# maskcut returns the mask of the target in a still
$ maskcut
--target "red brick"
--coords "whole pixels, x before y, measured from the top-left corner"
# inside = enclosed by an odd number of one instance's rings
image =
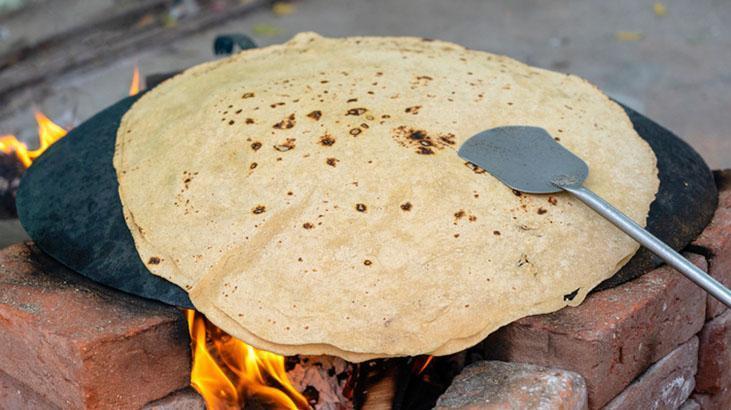
[[[693,391],[695,383],[694,375],[697,369],[698,347],[698,337],[693,338],[674,350],[649,368],[637,379],[606,405],[605,410],[637,409],[677,409],[686,401]]]
[[[692,244],[706,249],[710,255],[709,262],[709,273],[727,287],[731,287],[731,189],[725,187],[720,190],[719,195],[719,204],[717,209],[711,222],[697,239]],[[706,311],[707,321],[721,314],[726,310],[726,306],[712,297],[708,295],[708,303]]]
[[[48,410],[57,410],[58,407],[50,403],[45,399],[29,387],[23,384],[5,373],[0,371],[0,409],[16,410],[21,409]]]
[[[710,257],[709,264],[709,273],[715,278],[728,287],[731,287],[731,241],[729,241],[721,252]],[[725,305],[709,295],[708,297],[706,318],[709,320],[721,314],[728,309]],[[728,214],[731,220],[731,213]]]
[[[579,374],[564,370],[547,368],[528,364],[512,363],[496,361],[481,361],[468,366],[457,376],[444,394],[439,398],[435,409],[444,410],[535,409],[539,408],[550,409],[579,410],[587,408],[587,394],[585,382]]]
[[[191,387],[187,387],[187,388],[177,391],[162,399],[155,401],[144,406],[142,410],[206,410],[205,402],[201,396]]]
[[[190,368],[190,354],[185,322],[181,313],[175,308],[124,294],[95,284],[60,266],[31,245],[17,244],[0,251],[0,347],[0,370],[29,386],[59,408],[138,409],[143,405],[188,385]]]
[[[703,327],[706,298],[706,294],[682,275],[667,267],[661,267],[621,286],[592,294],[577,308],[565,308],[555,313],[525,318],[506,326],[488,338],[483,347],[485,356],[497,360],[530,363],[575,371],[585,377],[588,389],[590,408],[599,408],[619,393],[634,379],[650,366],[697,333]],[[687,255],[699,268],[706,269],[705,259],[698,255]]]
[[[699,335],[700,339],[699,360],[699,365],[697,379],[696,391],[700,393],[711,394],[716,394],[720,392],[725,388],[731,386],[731,310],[727,310],[726,312],[710,321],[706,323]]]
[[[724,410],[731,409],[731,386],[726,386],[718,393],[712,395],[697,393],[693,393],[692,399],[699,404],[699,408],[703,410]]]
[[[714,395],[698,394],[697,393],[692,396],[692,399],[697,402],[702,410],[726,410],[731,408],[731,389],[727,385],[724,390]]]

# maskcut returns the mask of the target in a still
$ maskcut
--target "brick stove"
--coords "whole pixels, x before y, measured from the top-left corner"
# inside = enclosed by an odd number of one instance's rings
[[[7,408],[23,408],[30,399],[40,403],[29,408],[139,408],[147,403],[189,385],[190,353],[186,326],[182,315],[177,309],[108,289],[90,282],[56,264],[31,244],[17,244],[6,248],[0,257],[0,327],[0,343],[3,347],[0,368],[0,403]]]
[[[540,403],[557,403],[558,396],[566,408],[586,408],[582,397],[588,397],[588,408],[625,409],[723,409],[731,407],[731,312],[672,269],[661,267],[631,282],[590,295],[582,305],[545,315],[524,318],[505,327],[489,337],[480,346],[487,361],[474,364],[466,369],[439,400],[437,409],[491,408],[531,408]],[[731,283],[731,170],[716,173],[719,190],[719,205],[712,221],[705,230],[687,249],[686,255],[697,265],[725,284]],[[507,372],[502,362],[529,363],[545,367],[515,364]],[[491,384],[497,379],[507,381],[499,390]],[[552,377],[547,377],[547,368],[553,368]]]
[[[505,327],[474,348],[460,354],[470,362],[436,403],[438,409],[463,409],[532,408],[541,403],[549,408],[592,409],[658,408],[719,409],[731,407],[731,312],[673,270],[662,266],[629,283],[592,294],[582,305],[546,315],[525,318]],[[128,295],[91,282],[63,268],[29,243],[12,245],[0,252],[0,387],[0,407],[6,409],[106,408],[123,409],[203,409],[203,400],[189,387],[190,351],[185,319],[179,309]],[[710,225],[687,249],[686,256],[726,284],[731,283],[731,171],[716,173],[720,193],[718,209]]]
[[[678,274],[661,267],[632,282],[591,295],[580,307],[520,320],[498,331],[478,346],[456,355],[453,362],[465,367],[438,401],[437,408],[446,409],[518,407],[581,408],[731,408],[731,313]],[[204,409],[204,402],[188,385],[192,363],[185,317],[177,308],[131,296],[94,283],[65,269],[29,243],[12,245],[0,252],[0,409],[112,408],[117,409]],[[138,13],[137,7],[158,9],[164,2],[152,1],[107,17],[114,24],[109,36],[91,38],[87,29],[56,37],[83,50],[81,55],[64,46],[47,47],[7,73],[5,84],[18,90],[30,77],[42,82],[85,62],[117,59],[124,49],[135,49],[145,42],[164,44],[178,34],[153,26],[136,26],[130,33],[127,18]],[[731,195],[728,172],[719,175],[719,183],[724,184],[715,218],[702,235],[686,250],[693,261],[726,284],[731,284]],[[380,400],[368,400],[363,408],[385,408],[391,402],[408,409],[393,396],[405,395],[398,369],[413,365],[405,360],[391,369],[382,381],[369,387],[369,396]],[[14,214],[14,194],[21,170],[15,160],[3,164],[0,154],[0,219]],[[206,26],[215,25],[264,1],[229,1],[234,9],[222,14],[201,13],[182,30],[190,33]],[[27,102],[40,100],[44,86],[16,95]],[[88,37],[104,46],[92,47],[77,38]],[[79,54],[83,58],[65,59],[67,54]],[[107,41],[122,36],[126,41]]]
[[[534,408],[540,403],[548,408],[591,409],[659,408],[722,409],[731,405],[731,312],[673,270],[662,266],[627,284],[592,294],[582,305],[545,315],[524,318],[499,330],[466,354],[470,363],[455,379],[436,404],[438,409],[493,409],[509,407]],[[201,398],[188,386],[190,371],[190,352],[185,320],[180,309],[134,297],[93,283],[61,267],[29,243],[12,245],[0,252],[0,381],[0,407],[10,409],[100,408],[128,409],[192,409],[205,407]],[[719,206],[711,223],[686,252],[692,261],[726,284],[731,283],[731,171],[716,173],[719,184]]]

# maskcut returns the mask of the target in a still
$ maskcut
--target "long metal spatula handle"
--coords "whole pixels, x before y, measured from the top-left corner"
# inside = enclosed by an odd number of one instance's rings
[[[590,190],[582,186],[566,186],[555,184],[574,195],[579,199],[649,250],[680,272],[727,306],[731,308],[731,290],[697,267],[667,245]]]

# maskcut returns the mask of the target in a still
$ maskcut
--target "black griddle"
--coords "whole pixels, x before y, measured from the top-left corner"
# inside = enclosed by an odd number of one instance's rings
[[[182,307],[193,308],[186,292],[176,285],[160,277],[151,274],[139,258],[131,235],[124,220],[118,192],[118,182],[112,163],[117,130],[123,115],[141,95],[137,95],[122,100],[94,116],[71,131],[47,150],[26,170],[18,190],[16,203],[21,224],[40,249],[69,268],[97,282],[132,294]]]
[[[182,307],[193,307],[186,292],[174,284],[150,273],[139,258],[133,240],[124,220],[118,192],[118,183],[112,163],[117,130],[122,117],[140,95],[123,99],[83,123],[51,147],[25,172],[17,196],[17,207],[21,223],[39,248],[69,268],[99,283],[139,296]],[[650,210],[647,229],[675,249],[682,249],[701,232],[711,219],[717,204],[717,192],[711,172],[699,154],[677,136],[630,108],[623,106],[640,136],[649,143],[657,156],[660,182],[660,188]],[[620,271],[600,285],[597,289],[613,287],[637,277],[659,265],[660,261],[643,247]]]

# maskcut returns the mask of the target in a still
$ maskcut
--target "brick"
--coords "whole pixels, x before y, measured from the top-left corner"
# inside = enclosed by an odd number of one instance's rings
[[[709,264],[709,273],[726,286],[731,288],[731,241],[729,241],[721,252],[710,257]],[[727,307],[722,303],[713,297],[708,295],[706,319],[710,320],[718,316],[727,310]],[[731,212],[728,217],[731,219]]]
[[[0,251],[0,347],[0,370],[34,389],[39,394],[58,407],[80,409],[138,409],[148,402],[165,396],[188,385],[190,370],[190,350],[184,317],[176,308],[124,294],[96,284],[64,268],[43,254],[30,244],[17,244]]]
[[[731,207],[723,206],[727,202],[731,202],[726,200],[725,197],[731,198],[731,192],[719,192],[719,206],[716,210],[710,223],[693,243],[693,244],[707,249],[718,256],[731,240]]]
[[[636,380],[606,405],[605,410],[637,409],[677,409],[686,401],[693,391],[697,367],[698,349],[698,338],[694,337],[689,341],[685,343],[651,366]]]
[[[23,409],[46,410],[58,410],[59,408],[51,403],[27,386],[3,372],[0,370],[0,409]]]
[[[148,404],[143,407],[143,410],[206,410],[205,402],[201,396],[191,387],[187,387],[187,388],[177,391],[164,398]]]
[[[693,242],[694,246],[704,248],[709,256],[709,273],[727,287],[731,287],[731,181],[719,182],[719,204],[712,220],[699,237]],[[726,306],[709,295],[706,313],[707,321],[726,311]],[[731,179],[731,171],[726,170],[727,178]]]
[[[599,408],[619,393],[634,379],[650,366],[696,334],[703,326],[706,301],[706,294],[682,275],[667,267],[661,267],[632,281],[611,289],[591,294],[579,307],[568,307],[554,313],[524,318],[504,327],[490,336],[482,346],[485,357],[496,360],[530,363],[575,371],[584,377],[588,386],[590,408]],[[706,269],[705,259],[699,255],[687,255],[699,268]]]
[[[699,394],[697,393],[692,396],[692,399],[697,402],[702,410],[726,410],[731,408],[731,388],[727,387],[722,391],[713,395]]]
[[[716,394],[725,388],[731,386],[731,310],[727,310],[726,312],[710,321],[706,323],[699,335],[700,339],[699,360],[696,391],[700,393],[711,394]]]
[[[440,410],[537,409],[560,408],[566,410],[579,410],[587,408],[587,394],[585,382],[579,374],[565,370],[542,367],[528,364],[512,363],[496,361],[481,361],[466,367],[454,380],[451,385],[439,399],[435,408]]]

